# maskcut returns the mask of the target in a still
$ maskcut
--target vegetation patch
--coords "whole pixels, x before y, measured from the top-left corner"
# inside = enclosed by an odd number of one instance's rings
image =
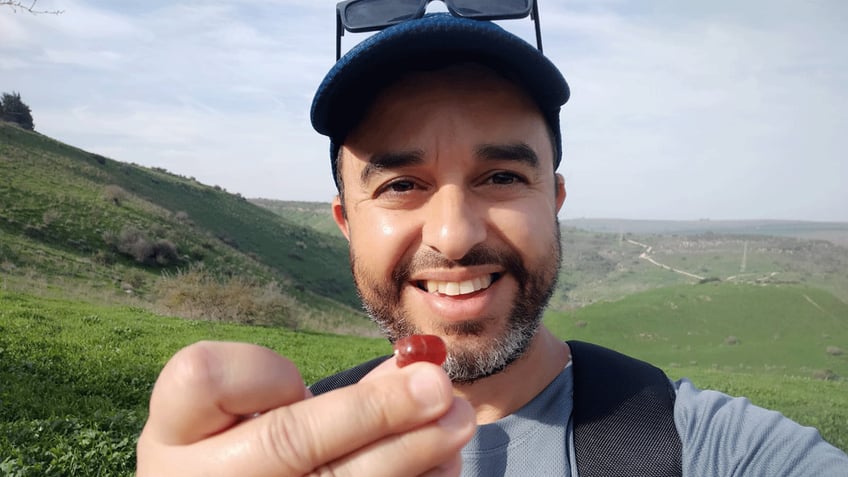
[[[241,276],[217,277],[201,266],[197,266],[171,274],[166,273],[156,284],[157,304],[169,314],[197,320],[225,321],[250,324],[278,325],[294,329],[299,328],[298,317],[299,312],[305,311],[297,301],[282,292],[278,284],[273,282],[265,284],[257,283]]]
[[[564,339],[576,339],[602,344],[661,366],[688,366],[695,361],[700,368],[736,372],[758,372],[775,376],[820,377],[820,370],[831,370],[828,379],[848,378],[848,356],[833,352],[848,347],[848,305],[825,291],[794,285],[757,285],[714,282],[702,285],[683,285],[637,293],[618,301],[598,304],[567,312],[548,311],[544,320],[555,334]],[[676,307],[667,306],[672,301]]]
[[[180,348],[200,340],[231,340],[254,343],[273,349],[296,363],[306,381],[310,382],[359,363],[367,358],[390,353],[391,349],[385,340],[300,332],[277,327],[265,327],[161,317],[136,307],[116,306],[97,306],[75,301],[50,299],[0,291],[0,476],[134,475],[136,438],[146,419],[149,394],[162,365]]]

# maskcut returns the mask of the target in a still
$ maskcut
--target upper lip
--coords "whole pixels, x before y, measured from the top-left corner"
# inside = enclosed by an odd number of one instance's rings
[[[459,268],[419,271],[410,277],[410,281],[414,283],[425,281],[460,282],[466,281],[494,274],[503,274],[503,267],[496,265],[488,265],[469,268]]]

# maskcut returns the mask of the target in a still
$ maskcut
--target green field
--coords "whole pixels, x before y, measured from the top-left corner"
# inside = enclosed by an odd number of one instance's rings
[[[294,360],[307,383],[390,350],[385,340],[299,332],[282,329],[160,317],[138,308],[122,306],[99,306],[75,301],[47,299],[0,291],[0,457],[0,475],[19,476],[101,475],[133,475],[135,441],[146,418],[147,398],[160,368],[175,351],[198,340],[236,340],[264,345]],[[778,410],[804,424],[818,427],[829,442],[848,450],[848,380],[824,381],[789,373],[767,372],[745,366],[728,371],[684,363],[665,367],[672,377],[690,376],[698,385],[749,397],[754,403]],[[630,331],[602,330],[590,307],[579,315],[590,324],[570,330],[565,322],[574,316],[550,316],[549,324],[570,338],[591,339],[589,332],[598,333],[600,343],[621,345],[619,349],[655,356],[658,364],[669,364],[681,350],[662,345],[663,354],[653,349],[653,343],[635,347]],[[777,351],[769,353],[771,366],[800,371],[805,367],[797,360]],[[650,306],[650,296],[637,298],[638,306]],[[633,315],[631,320],[649,324],[645,316]],[[752,346],[743,332],[740,346]],[[606,305],[596,307],[606,314]],[[634,325],[633,329],[653,329]],[[697,358],[706,363],[712,358]]]
[[[690,368],[757,373],[784,376],[813,377],[829,371],[836,377],[848,377],[848,305],[829,294],[817,289],[786,285],[759,286],[726,284],[713,282],[700,285],[687,285],[658,289],[633,295],[621,301],[599,304],[567,312],[549,312],[545,323],[559,336],[602,344],[667,368],[685,366]]]
[[[264,345],[294,360],[308,383],[390,349],[363,314],[350,277],[347,244],[332,221],[329,204],[250,199],[159,169],[124,163],[66,145],[45,136],[0,122],[0,476],[133,475],[136,438],[146,418],[148,394],[162,365],[179,348],[200,340],[236,340]],[[635,222],[582,220],[562,222],[563,259],[558,284],[545,319],[548,326],[562,339],[580,339],[605,345],[660,365],[673,377],[689,376],[697,385],[748,397],[755,403],[778,410],[804,424],[818,427],[829,441],[848,451],[848,247],[848,224],[766,222]],[[703,282],[669,267],[706,278]]]
[[[80,302],[47,299],[0,292],[0,476],[131,475],[134,469],[135,441],[146,417],[147,400],[158,372],[172,354],[185,345],[201,340],[233,340],[261,344],[287,356],[297,364],[305,380],[310,382],[360,362],[362,358],[390,352],[390,347],[385,340],[296,332],[280,328],[269,328],[160,317],[137,308],[96,306]]]

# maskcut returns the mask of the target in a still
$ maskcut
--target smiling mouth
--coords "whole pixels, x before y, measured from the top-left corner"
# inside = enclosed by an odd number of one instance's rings
[[[488,288],[502,276],[498,273],[486,275],[468,280],[457,282],[430,280],[421,280],[416,282],[416,286],[420,289],[432,294],[440,294],[450,296],[455,296],[471,294]]]

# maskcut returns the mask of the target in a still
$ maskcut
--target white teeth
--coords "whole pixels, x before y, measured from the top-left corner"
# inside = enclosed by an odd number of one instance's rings
[[[473,279],[460,282],[450,282],[430,280],[426,281],[426,287],[429,293],[438,293],[450,296],[454,296],[468,294],[487,288],[491,285],[492,280],[490,275],[479,277]]]
[[[472,293],[475,289],[474,284],[472,280],[468,280],[470,281],[464,281],[460,283],[459,284],[459,293],[462,294]]]

